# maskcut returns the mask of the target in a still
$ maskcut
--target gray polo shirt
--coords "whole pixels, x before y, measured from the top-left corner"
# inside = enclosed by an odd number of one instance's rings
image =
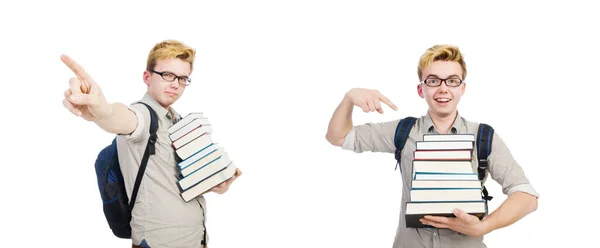
[[[155,248],[167,247],[172,248],[179,247],[183,248],[202,247],[201,243],[203,239],[206,204],[204,197],[200,196],[189,202],[185,202],[181,197],[177,182],[179,170],[177,166],[177,159],[168,136],[167,129],[174,123],[172,114],[177,121],[181,116],[171,108],[172,115],[146,92],[141,101],[151,106],[157,114],[159,126],[157,132],[156,153],[150,156],[138,193],[133,211],[131,224],[132,230],[132,244],[140,244],[144,239],[150,247]],[[119,161],[125,182],[127,194],[130,200],[138,170],[149,136],[150,114],[147,108],[142,104],[133,104],[128,107],[135,113],[138,119],[138,125],[133,133],[129,135],[118,135],[117,142]]]
[[[435,128],[430,117],[427,113],[418,119],[410,133],[401,155],[402,177],[402,193],[399,222],[393,248],[411,248],[432,247],[437,248],[441,247],[448,248],[474,248],[487,247],[483,242],[483,237],[473,237],[456,232],[450,229],[426,228],[407,228],[404,217],[405,211],[404,207],[409,198],[409,194],[412,170],[413,151],[415,150],[415,142],[423,140],[423,134],[431,133],[435,134],[439,133]],[[529,182],[522,168],[515,160],[499,135],[495,131],[485,181],[489,176],[501,185],[504,194],[509,195],[514,192],[521,191],[538,197],[538,194]],[[370,123],[354,126],[345,138],[342,148],[359,153],[366,151],[388,153],[395,153],[394,136],[398,120],[388,122]],[[458,115],[451,128],[452,133],[462,134],[469,133],[476,134],[479,123],[471,122]],[[473,171],[477,171],[478,160],[476,151],[472,160]]]

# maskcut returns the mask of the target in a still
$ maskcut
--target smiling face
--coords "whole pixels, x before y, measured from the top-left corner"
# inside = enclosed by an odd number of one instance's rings
[[[429,110],[430,114],[439,117],[447,117],[453,115],[457,110],[457,106],[462,95],[464,94],[466,86],[464,82],[460,83],[462,79],[462,68],[458,62],[448,61],[434,61],[424,68],[422,75],[423,82],[418,85],[418,93],[421,98],[424,98],[429,106]],[[441,83],[438,87],[434,85]],[[439,79],[446,79],[445,82]]]

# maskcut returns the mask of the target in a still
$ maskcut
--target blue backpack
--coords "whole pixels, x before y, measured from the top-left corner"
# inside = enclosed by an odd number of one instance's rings
[[[149,159],[149,156],[155,154],[155,143],[157,139],[156,132],[158,128],[158,124],[156,114],[150,106],[142,102],[137,102],[143,104],[148,108],[151,117],[150,136],[136,178],[131,200],[129,202],[119,163],[117,149],[116,136],[111,144],[104,148],[99,154],[95,162],[95,167],[99,191],[103,204],[103,211],[108,224],[114,235],[120,238],[131,239],[131,229],[130,224],[132,211],[140,184]]]
[[[494,129],[489,125],[484,123],[480,123],[478,129],[475,146],[477,146],[478,162],[478,179],[483,181],[488,164],[487,159],[491,152]],[[407,141],[409,133],[417,119],[417,118],[409,116],[400,120],[396,128],[394,142],[396,148],[395,153],[395,158],[397,161],[396,168],[400,167],[401,159],[401,152]],[[488,191],[483,184],[482,194],[482,198],[489,202],[493,197],[488,195]]]

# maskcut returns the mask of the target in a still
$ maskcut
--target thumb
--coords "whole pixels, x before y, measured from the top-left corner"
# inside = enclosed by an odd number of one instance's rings
[[[459,219],[462,221],[467,222],[471,221],[470,220],[469,215],[462,210],[460,209],[455,209],[454,211],[454,215]]]
[[[91,86],[87,81],[83,80],[80,79],[81,84],[80,89],[81,87],[81,92],[85,94],[90,93],[91,89],[90,90]]]
[[[90,105],[92,101],[91,96],[92,95],[86,94],[73,94],[75,95],[70,95],[72,96],[68,99],[74,104],[79,105]]]

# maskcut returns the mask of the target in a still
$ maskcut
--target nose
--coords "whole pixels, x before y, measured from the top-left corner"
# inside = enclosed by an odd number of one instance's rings
[[[438,87],[438,93],[447,93],[448,91],[448,87],[445,82],[441,82],[443,83]]]
[[[174,89],[179,89],[181,87],[179,83],[179,80],[177,79],[175,80],[174,81],[170,83],[170,87]]]

